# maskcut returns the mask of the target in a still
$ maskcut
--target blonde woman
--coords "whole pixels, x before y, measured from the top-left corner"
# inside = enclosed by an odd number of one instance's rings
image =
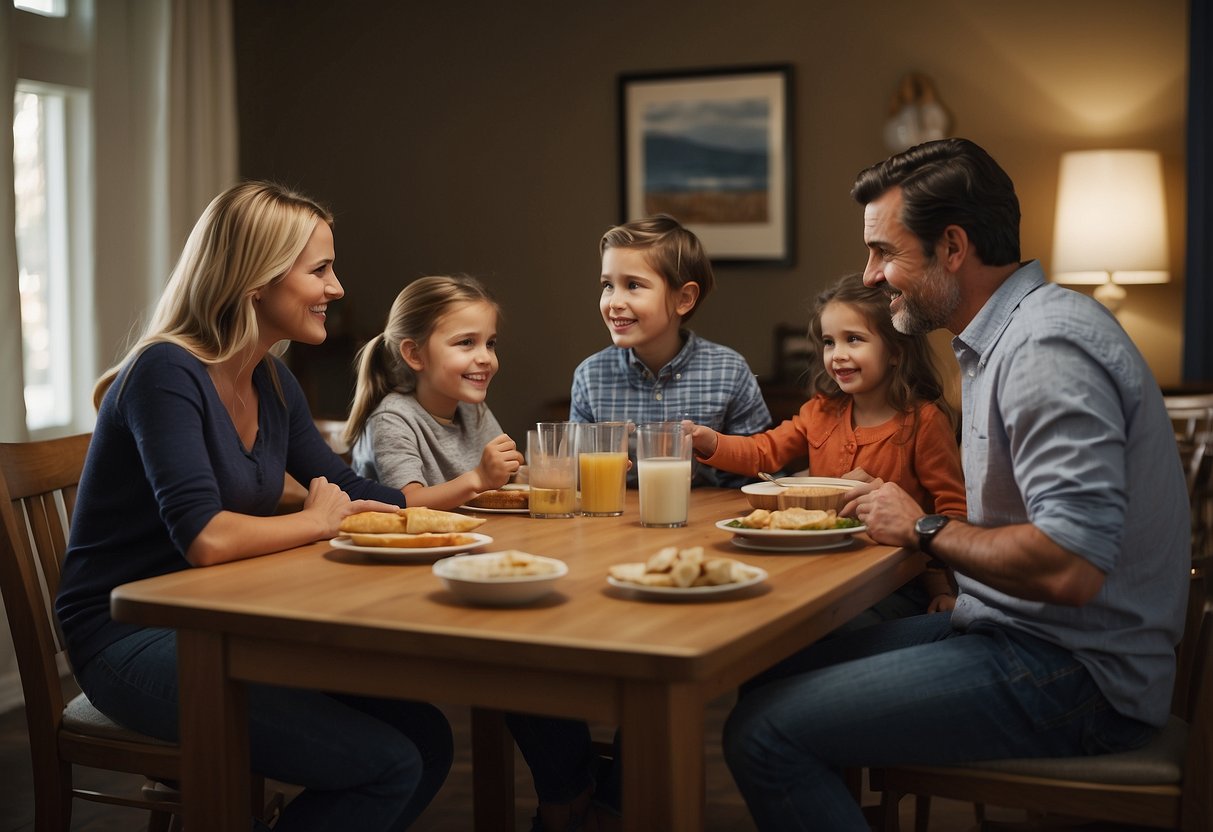
[[[266,554],[336,535],[340,519],[353,512],[403,506],[404,493],[357,476],[333,453],[315,428],[301,390],[288,368],[269,352],[278,341],[323,342],[327,305],[344,294],[334,272],[332,215],[313,201],[273,184],[249,181],[215,197],[194,227],[147,331],[120,362],[101,377],[94,392],[99,414],[83,473],[56,607],[78,681],[97,708],[128,728],[171,741],[177,738],[176,633],[115,622],[108,613],[111,589],[132,580]],[[439,710],[426,704],[251,685],[249,697],[252,769],[268,777],[307,787],[285,810],[276,827],[279,832],[328,829],[403,830],[422,812],[445,779],[453,752],[449,726]],[[302,511],[275,516],[285,471],[310,486]]]

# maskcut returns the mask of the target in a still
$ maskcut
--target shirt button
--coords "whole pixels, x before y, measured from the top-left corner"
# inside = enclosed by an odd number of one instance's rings
[[[655,397],[656,401],[661,401],[663,398],[663,394],[659,393],[657,393]]]
[[[676,373],[675,375],[675,379],[681,379],[681,373]]]

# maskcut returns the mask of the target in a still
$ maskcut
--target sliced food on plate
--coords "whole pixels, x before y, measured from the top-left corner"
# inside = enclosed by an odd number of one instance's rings
[[[684,548],[666,547],[653,554],[646,562],[624,563],[609,567],[609,576],[620,583],[646,587],[687,588],[736,584],[748,581],[762,574],[762,570],[729,558],[705,557],[703,546]]]
[[[470,532],[484,523],[486,519],[422,507],[409,507],[390,512],[363,512],[350,515],[343,519],[338,529],[342,534],[379,535],[388,534],[395,535],[418,535],[428,533],[455,533]],[[396,545],[383,543],[378,545]]]
[[[515,510],[526,511],[529,506],[529,490],[521,489],[493,489],[479,494],[475,497],[467,501],[466,506],[473,508],[499,510]]]
[[[802,531],[813,530],[830,530],[856,528],[862,525],[857,519],[841,517],[833,510],[828,511],[798,508],[791,508],[782,510],[772,511],[757,509],[745,516],[726,523],[727,527],[742,529],[794,530]]]

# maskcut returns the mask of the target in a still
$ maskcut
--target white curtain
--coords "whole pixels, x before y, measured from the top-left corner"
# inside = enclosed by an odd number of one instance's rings
[[[94,308],[94,342],[75,354],[88,365],[81,376],[92,380],[121,356],[130,338],[152,310],[190,228],[212,196],[237,181],[237,144],[234,65],[230,0],[102,0],[95,5],[93,96],[93,227],[79,232],[93,241],[90,285],[74,287],[75,295]],[[20,312],[14,228],[13,110],[16,75],[12,2],[0,0],[0,343],[0,438],[26,438],[22,368]],[[0,712],[21,702],[7,619],[0,616]]]
[[[21,330],[21,316],[15,232],[15,208],[13,138],[14,101],[16,78],[16,53],[13,22],[14,9],[11,2],[6,0],[0,4],[0,127],[0,180],[5,184],[0,190],[0,436],[15,442],[26,438]],[[4,669],[0,661],[0,673]]]
[[[95,377],[118,358],[152,310],[191,226],[212,197],[237,181],[237,141],[234,68],[230,0],[107,0],[98,4],[94,106],[96,129],[96,353]]]

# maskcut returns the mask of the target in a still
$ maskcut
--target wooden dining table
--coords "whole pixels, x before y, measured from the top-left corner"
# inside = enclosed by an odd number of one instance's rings
[[[751,510],[739,490],[694,490],[687,527],[646,529],[639,524],[637,492],[629,491],[622,516],[545,519],[494,512],[478,530],[494,540],[480,551],[515,549],[562,559],[569,568],[551,595],[517,608],[467,606],[446,590],[427,562],[395,562],[331,547],[328,541],[219,566],[191,569],[119,586],[111,595],[112,614],[121,622],[174,628],[179,632],[181,777],[186,829],[247,831],[250,805],[246,684],[257,683],[424,700],[472,708],[475,829],[496,831],[513,827],[512,747],[499,715],[511,711],[577,718],[621,727],[623,826],[629,830],[696,830],[703,829],[705,710],[711,700],[827,633],[920,573],[926,559],[908,550],[875,544],[862,533],[842,549],[804,553],[769,553],[742,549],[715,523]],[[664,546],[704,546],[706,557],[727,556],[766,569],[767,580],[735,592],[683,600],[652,600],[606,583],[610,564],[643,560]]]

